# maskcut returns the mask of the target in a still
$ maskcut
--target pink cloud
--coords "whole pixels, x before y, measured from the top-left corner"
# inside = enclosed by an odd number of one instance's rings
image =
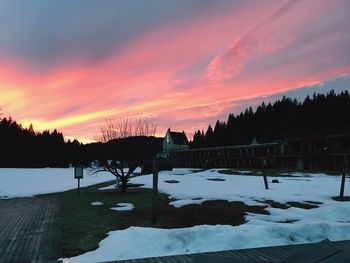
[[[220,14],[205,14],[208,16],[196,16],[191,20],[181,21],[141,35],[119,48],[107,58],[97,63],[87,63],[83,65],[64,65],[44,73],[31,71],[29,62],[22,61],[0,61],[0,92],[7,95],[0,105],[6,114],[10,114],[19,121],[27,123],[33,122],[34,126],[40,129],[49,128],[59,128],[66,136],[86,139],[92,139],[106,118],[121,118],[127,114],[132,117],[149,116],[159,121],[159,133],[163,134],[168,127],[192,132],[196,129],[204,129],[209,123],[227,113],[232,107],[235,101],[274,93],[321,82],[327,79],[350,73],[350,61],[347,49],[350,38],[347,28],[350,22],[347,15],[350,9],[346,1],[258,1],[253,5],[248,2],[236,9],[225,10]]]

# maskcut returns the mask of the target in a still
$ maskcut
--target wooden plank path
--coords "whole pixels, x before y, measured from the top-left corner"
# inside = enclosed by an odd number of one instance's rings
[[[269,262],[280,262],[286,259],[300,251],[310,244],[302,244],[300,245],[294,245],[280,246],[257,248],[246,249],[230,250],[211,252],[192,254],[183,255],[179,255],[160,257],[155,257],[139,259],[124,260],[116,261],[104,262],[107,263],[111,263],[115,262],[122,263],[192,263],[197,255],[219,256],[224,257],[232,258],[235,262],[239,262],[239,260],[259,260]],[[350,240],[345,241],[337,241],[332,243],[341,249],[345,249],[350,252]]]
[[[12,262],[31,263],[56,261],[61,255],[61,233],[60,210],[60,204],[58,196],[41,196],[29,198],[17,198],[5,200],[0,200],[0,263]]]

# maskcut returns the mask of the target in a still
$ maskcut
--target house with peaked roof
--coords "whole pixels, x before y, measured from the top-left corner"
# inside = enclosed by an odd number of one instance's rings
[[[170,130],[170,128],[169,128],[164,138],[163,143],[163,153],[167,154],[168,153],[176,151],[181,151],[190,149],[189,148],[189,142],[186,135],[184,131],[180,132],[175,132]]]

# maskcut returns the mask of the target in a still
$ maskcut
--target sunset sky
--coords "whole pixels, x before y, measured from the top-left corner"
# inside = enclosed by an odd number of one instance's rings
[[[301,98],[310,92],[319,91],[350,89],[350,0],[294,0],[290,1],[272,0],[216,0],[93,0],[0,0],[0,106],[4,116],[9,116],[26,126],[32,122],[35,130],[58,128],[68,138],[77,138],[84,142],[92,140],[98,133],[106,119],[151,117],[158,125],[158,134],[163,135],[169,126],[174,130],[185,130],[189,136],[197,129],[204,129],[218,119],[225,120],[230,112],[237,113],[249,105],[253,106],[263,101],[272,101],[285,94]]]

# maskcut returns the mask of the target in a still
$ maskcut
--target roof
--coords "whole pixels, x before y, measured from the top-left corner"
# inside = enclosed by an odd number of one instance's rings
[[[175,132],[168,130],[168,131],[170,135],[173,140],[174,144],[179,145],[188,145],[188,140],[185,133],[183,132]]]

